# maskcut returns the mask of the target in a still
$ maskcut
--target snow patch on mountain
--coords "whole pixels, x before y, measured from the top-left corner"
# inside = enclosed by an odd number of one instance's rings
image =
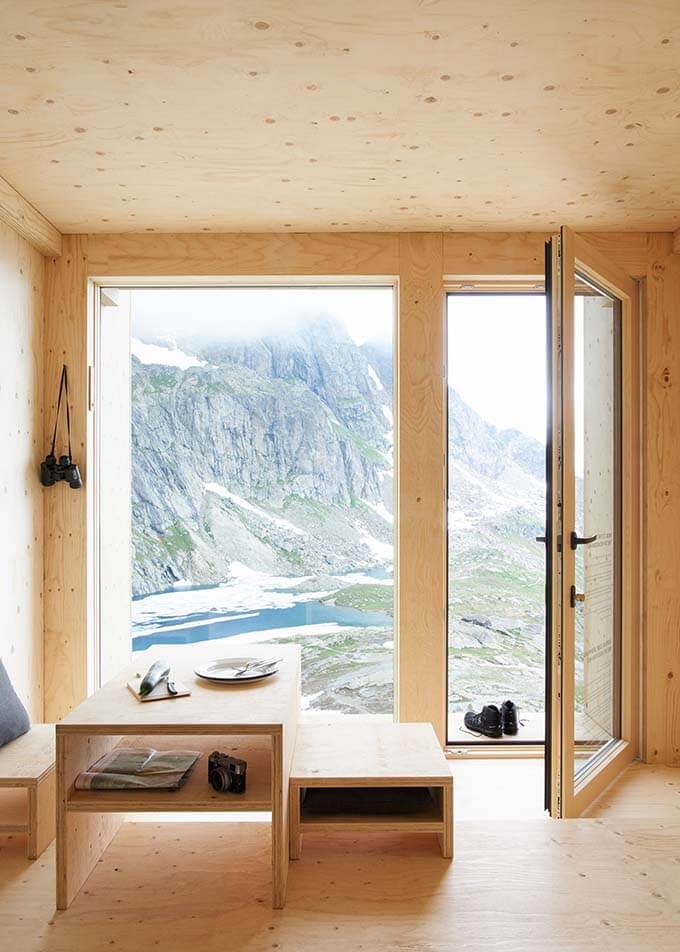
[[[179,349],[174,341],[168,342],[168,346],[148,343],[133,337],[131,341],[131,353],[144,365],[158,365],[174,367],[184,370],[193,367],[206,367],[206,362]]]
[[[394,520],[394,516],[387,508],[383,502],[376,503],[366,499],[362,500],[362,502],[374,511],[392,526]]]
[[[370,363],[367,366],[368,375],[374,385],[376,390],[381,391],[385,389],[384,386],[375,370]]]
[[[254,505],[247,500],[230,491],[216,483],[209,482],[204,484],[204,489],[219,496],[228,500],[241,508],[258,516],[259,518],[270,521],[288,532],[301,536],[305,536],[308,534],[287,520],[276,516]]]
[[[359,528],[359,536],[361,541],[371,552],[376,559],[386,562],[391,562],[393,557],[393,546],[387,543],[382,542],[370,534],[366,529]]]

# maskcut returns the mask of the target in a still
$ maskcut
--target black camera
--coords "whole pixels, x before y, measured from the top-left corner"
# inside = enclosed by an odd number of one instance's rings
[[[41,469],[40,476],[42,485],[47,486],[51,486],[60,481],[66,481],[72,489],[78,489],[82,487],[82,481],[79,470],[77,465],[71,461],[71,457],[67,455],[60,456],[57,462],[55,455],[49,454],[41,465]]]
[[[208,780],[216,792],[244,793],[246,789],[246,776],[247,762],[216,751],[208,757]]]

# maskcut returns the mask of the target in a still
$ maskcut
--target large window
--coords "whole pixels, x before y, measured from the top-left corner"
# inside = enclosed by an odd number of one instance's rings
[[[392,714],[393,706],[393,292],[391,288],[322,288],[138,289],[130,292],[131,352],[132,538],[132,649],[214,640],[216,657],[244,651],[244,645],[299,642],[303,652],[303,707],[324,712]]]

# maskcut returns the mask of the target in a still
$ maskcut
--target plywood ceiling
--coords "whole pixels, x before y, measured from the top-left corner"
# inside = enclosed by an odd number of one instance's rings
[[[680,225],[680,2],[676,0],[343,0],[218,0],[87,0],[0,0],[0,173],[63,232],[301,230],[542,229],[563,222],[577,228],[667,230]]]

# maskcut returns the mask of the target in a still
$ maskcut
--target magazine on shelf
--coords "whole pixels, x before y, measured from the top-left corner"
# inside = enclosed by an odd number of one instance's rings
[[[148,789],[157,789],[177,790],[186,782],[200,756],[200,752],[181,750],[158,751],[152,748],[142,747],[118,747],[101,758],[78,776],[74,787],[79,790]]]

